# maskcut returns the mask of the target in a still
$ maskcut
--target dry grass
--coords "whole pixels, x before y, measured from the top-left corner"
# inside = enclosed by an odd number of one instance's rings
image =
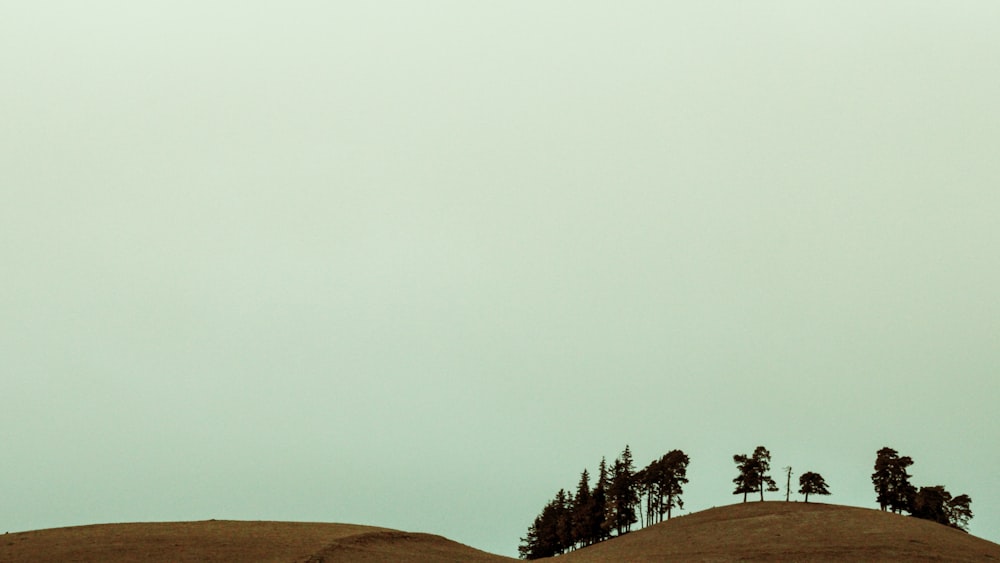
[[[711,509],[688,515],[556,558],[565,563],[665,561],[1000,561],[1000,546],[935,523],[868,509],[812,503],[755,502]],[[340,562],[499,563],[516,560],[483,552],[438,536],[347,524],[223,521],[117,524],[75,527],[0,535],[0,563],[47,561],[93,563],[158,562],[245,562],[332,563]]]
[[[214,521],[196,522],[108,524],[64,528],[0,535],[0,563],[35,562],[121,563],[136,562],[186,563],[191,562],[330,563],[342,561],[377,562],[453,562],[492,563],[515,560],[485,553],[438,536],[406,533],[376,527],[341,524],[280,522]]]
[[[751,502],[707,510],[681,517],[558,558],[567,563],[637,561],[807,561],[1000,561],[1000,545],[936,523],[870,509],[813,503]]]
[[[513,559],[483,552],[436,535],[385,531],[354,536],[337,541],[313,556],[308,563],[357,562],[361,563],[420,562],[433,563],[496,563],[518,561]]]
[[[112,524],[73,527],[0,535],[0,562],[120,562],[229,562],[238,561],[281,562],[304,561],[336,540],[354,535],[381,531],[381,528],[342,524],[325,524],[278,522],[204,521],[200,522]]]

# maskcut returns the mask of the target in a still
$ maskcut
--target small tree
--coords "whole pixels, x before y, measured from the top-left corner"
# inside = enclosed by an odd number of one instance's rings
[[[756,476],[757,482],[757,489],[760,493],[760,500],[764,501],[764,492],[777,492],[779,490],[773,478],[769,475],[771,455],[769,451],[763,446],[758,446],[755,450],[753,456],[757,472]]]
[[[737,466],[738,474],[733,480],[735,487],[733,494],[743,494],[743,503],[747,502],[747,497],[748,493],[755,492],[753,476],[754,472],[752,458],[746,455],[740,454],[735,454],[733,459]]]
[[[966,494],[961,494],[951,499],[947,506],[947,511],[949,519],[949,525],[956,528],[967,532],[969,520],[974,516],[971,510],[971,497]]]
[[[824,479],[820,474],[812,472],[805,472],[800,476],[799,481],[800,486],[799,493],[805,495],[805,502],[808,503],[808,498],[810,494],[823,495],[829,495],[830,493]]]

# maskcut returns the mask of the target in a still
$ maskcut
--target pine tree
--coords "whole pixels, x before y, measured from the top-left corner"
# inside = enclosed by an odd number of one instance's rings
[[[526,537],[520,538],[521,543],[518,547],[519,558],[523,559],[531,560],[542,557],[535,555],[538,549],[538,528],[541,518],[539,515],[528,528]]]
[[[884,447],[878,450],[874,467],[875,471],[872,475],[872,481],[874,485],[880,509],[884,511],[888,509],[894,512],[910,511],[910,504],[917,490],[909,483],[910,476],[907,472],[907,468],[913,464],[913,460],[907,456],[900,457],[897,451],[891,448]]]
[[[606,460],[603,456],[599,465],[598,477],[592,494],[593,504],[591,519],[593,542],[599,542],[611,536],[604,524],[608,510],[608,491],[610,484]]]
[[[754,460],[749,456],[741,454],[737,454],[733,456],[734,463],[736,463],[738,471],[737,477],[733,479],[735,486],[734,494],[743,494],[743,502],[746,503],[748,493],[755,492],[754,467],[753,469]]]
[[[760,500],[764,501],[764,492],[777,492],[779,490],[773,478],[769,475],[771,455],[769,451],[763,446],[758,446],[755,450],[753,456],[755,463],[757,483],[757,489],[760,493]]]
[[[764,446],[758,446],[751,456],[740,454],[734,455],[733,459],[737,466],[739,473],[733,480],[737,487],[732,494],[744,494],[743,502],[747,502],[747,493],[760,492],[760,500],[764,501],[764,492],[775,492],[779,490],[773,478],[769,475],[771,454]]]
[[[970,506],[971,498],[964,494],[953,497],[942,485],[920,487],[913,497],[911,508],[912,516],[930,520],[962,530],[967,531],[968,522],[973,516]]]
[[[912,516],[923,519],[931,520],[943,524],[949,524],[949,520],[946,508],[951,499],[950,493],[942,486],[924,486],[919,489],[914,496],[911,506],[911,512]]]
[[[573,507],[572,524],[574,542],[585,546],[590,545],[595,542],[593,521],[594,501],[589,482],[589,473],[585,468],[582,473],[578,484]]]
[[[826,495],[830,494],[824,479],[820,474],[812,472],[806,472],[800,475],[799,482],[800,486],[799,493],[805,495],[805,502],[808,502],[809,494]]]
[[[952,498],[947,505],[946,510],[948,515],[949,525],[956,528],[967,532],[969,520],[974,516],[971,510],[971,497],[965,493]]]
[[[575,500],[572,494],[560,489],[555,499],[557,550],[558,553],[563,553],[572,549],[576,543],[573,533],[572,523],[573,505]]]
[[[659,514],[662,497],[659,481],[660,460],[653,460],[648,466],[638,471],[634,476],[637,488],[637,492],[639,497],[640,526],[648,526],[657,522],[657,515]],[[646,497],[645,511],[642,510],[642,497]],[[643,525],[643,513],[645,517]]]
[[[527,536],[521,539],[521,544],[518,548],[519,554],[522,558],[531,560],[548,557],[564,553],[572,546],[567,541],[569,524],[571,516],[569,508],[571,501],[565,490],[560,489],[555,498],[547,503],[528,530]]]
[[[634,464],[629,446],[626,446],[622,454],[616,459],[612,468],[610,485],[608,491],[608,503],[604,525],[607,530],[614,528],[619,536],[631,530],[631,525],[637,521],[635,509],[638,504],[638,494],[634,474]]]
[[[684,504],[681,496],[683,492],[683,485],[689,482],[686,476],[686,471],[690,460],[688,456],[681,450],[673,450],[661,457],[660,488],[661,494],[666,496],[666,501],[660,503],[666,513],[668,521],[671,517],[671,512],[674,507],[683,509]],[[662,511],[659,518],[662,522]]]

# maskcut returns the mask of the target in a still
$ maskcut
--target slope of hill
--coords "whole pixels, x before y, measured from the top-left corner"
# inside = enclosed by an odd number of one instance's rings
[[[195,522],[110,524],[71,527],[0,535],[0,563],[55,561],[70,561],[84,563],[166,562],[229,562],[241,561],[285,563],[297,562],[324,563],[343,561],[463,561],[488,563],[513,560],[488,554],[437,536],[404,533],[377,527],[343,524],[276,522],[214,521]]]
[[[388,562],[435,563],[496,563],[518,561],[513,559],[480,551],[436,535],[411,533],[392,531],[384,531],[362,534],[343,538],[331,544],[308,559],[307,563],[357,562],[362,563]]]
[[[943,561],[1000,561],[1000,545],[933,522],[871,509],[814,503],[752,502],[710,509],[684,516],[559,557],[566,563],[617,561]]]

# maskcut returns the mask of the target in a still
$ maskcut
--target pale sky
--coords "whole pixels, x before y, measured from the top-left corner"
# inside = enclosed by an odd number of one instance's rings
[[[775,466],[824,474],[835,503],[877,507],[870,478],[877,448],[888,445],[914,458],[914,483],[972,495],[972,533],[1000,542],[1000,430],[995,412],[1000,393],[1000,2],[683,2],[507,1],[234,2],[236,1],[5,2],[0,9],[0,428],[0,532],[122,521],[241,519],[353,522],[436,534],[508,556],[546,501],[629,443],[640,466],[676,447],[690,454],[688,511],[732,503],[733,454],[768,446]]]

